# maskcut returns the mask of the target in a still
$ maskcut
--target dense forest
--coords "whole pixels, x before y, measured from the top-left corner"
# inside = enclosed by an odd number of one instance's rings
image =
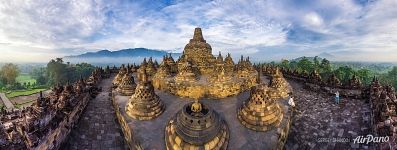
[[[388,84],[393,85],[396,89],[397,85],[397,67],[391,64],[383,63],[368,63],[346,62],[330,62],[329,60],[320,58],[316,56],[311,58],[309,57],[302,57],[297,59],[289,60],[283,60],[277,63],[272,61],[271,64],[277,65],[284,68],[289,69],[296,70],[299,72],[305,72],[309,73],[314,70],[318,71],[323,78],[327,79],[330,75],[335,74],[341,81],[345,83],[354,75],[359,77],[363,84],[368,85],[371,81],[374,76],[378,77],[383,84]]]

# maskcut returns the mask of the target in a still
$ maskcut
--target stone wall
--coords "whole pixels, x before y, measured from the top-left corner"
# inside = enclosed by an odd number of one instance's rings
[[[340,86],[341,87],[333,87],[326,84],[321,83],[323,82],[314,83],[308,82],[309,79],[286,74],[284,75],[287,79],[291,79],[300,82],[304,84],[304,88],[314,91],[318,92],[322,92],[329,95],[335,95],[335,92],[338,91],[342,97],[359,98],[363,98],[363,88],[352,88]]]
[[[83,97],[81,101],[77,104],[76,109],[75,109],[71,112],[70,112],[69,116],[64,118],[64,120],[59,123],[58,127],[55,130],[48,132],[51,133],[46,136],[41,139],[46,139],[40,143],[35,149],[59,149],[61,145],[65,142],[69,134],[74,126],[78,121],[81,115],[81,114],[87,105],[91,97],[89,93],[88,93],[83,96]]]
[[[277,132],[279,133],[278,143],[277,148],[277,150],[283,150],[289,134],[290,128],[292,124],[292,119],[293,111],[293,107],[292,109],[288,109],[288,111],[285,116],[284,114],[284,118],[286,121],[287,119],[285,127],[284,125],[283,128],[279,128]]]
[[[129,149],[134,150],[139,150],[143,149],[138,142],[134,140],[132,131],[124,117],[121,113],[120,107],[117,104],[115,100],[115,96],[113,92],[108,93],[111,95],[112,103],[115,110],[116,115],[118,122],[120,126],[121,127],[125,142],[126,142],[129,148]]]

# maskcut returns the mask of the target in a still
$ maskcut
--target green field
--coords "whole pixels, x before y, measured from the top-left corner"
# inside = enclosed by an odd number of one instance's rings
[[[16,79],[16,81],[22,84],[25,83],[27,84],[29,81],[31,85],[32,84],[36,82],[36,80],[32,78],[29,74],[20,74]]]
[[[20,109],[21,108],[29,106],[33,105],[31,104],[37,101],[36,100],[35,98],[34,100],[30,100],[23,103],[16,104],[14,105],[15,107]]]
[[[9,98],[11,98],[19,96],[26,96],[31,95],[37,93],[41,91],[45,91],[47,89],[31,89],[27,90],[13,91],[10,93],[6,93],[6,96]]]

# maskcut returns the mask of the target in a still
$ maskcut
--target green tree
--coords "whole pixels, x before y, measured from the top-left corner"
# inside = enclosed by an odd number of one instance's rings
[[[286,68],[286,69],[290,68],[289,63],[290,62],[286,59],[283,59],[281,63],[281,67]]]
[[[47,65],[47,75],[50,79],[49,81],[49,85],[53,85],[58,83],[63,84],[67,82],[67,73],[66,69],[67,65],[63,63],[63,62],[62,58],[57,58],[54,60],[53,58]]]
[[[3,81],[5,84],[12,85],[16,82],[16,78],[19,74],[20,72],[17,65],[10,63],[6,63],[8,64],[5,64],[2,68],[0,73]]]
[[[325,79],[329,78],[332,73],[331,65],[330,61],[325,58],[323,59],[322,60],[319,66],[319,72],[323,79]]]
[[[361,69],[357,70],[357,75],[360,79],[363,84],[368,85],[372,80],[372,75],[370,70],[366,69]]]
[[[289,64],[289,68],[291,69],[295,69],[293,70],[297,69],[297,62],[295,61],[291,61]]]
[[[301,71],[312,72],[314,70],[314,66],[312,62],[308,59],[305,57],[303,57],[297,64],[298,71],[299,71],[303,72]]]
[[[389,82],[389,84],[393,85],[396,89],[397,87],[397,68],[395,65],[392,70],[387,73],[386,77]]]
[[[82,63],[74,65],[70,64],[71,63],[64,64],[63,60],[59,58],[55,59],[57,60],[51,60],[47,65],[47,73],[48,83],[49,85],[53,85],[59,83],[59,84],[63,84],[67,82],[72,82],[76,81],[82,77],[86,78],[86,77],[90,76],[93,70],[95,70],[95,67],[90,64],[86,63]]]
[[[33,79],[35,79],[38,85],[45,85],[47,82],[47,72],[46,68],[42,67],[40,68],[35,68],[30,72],[30,76],[31,75]]]
[[[0,72],[0,90],[2,90],[2,88],[6,87],[5,86],[2,75],[1,74]]]
[[[87,77],[91,75],[91,74],[95,69],[95,67],[90,64],[86,63],[79,63],[81,64],[76,64],[75,69],[77,77],[76,75],[75,78],[75,79],[79,79],[80,76],[85,77]]]
[[[334,72],[337,77],[344,83],[347,83],[356,72],[350,67],[346,66],[342,67],[340,67],[336,70]]]
[[[313,60],[314,68],[317,69],[320,67],[320,64],[318,56],[315,56]]]

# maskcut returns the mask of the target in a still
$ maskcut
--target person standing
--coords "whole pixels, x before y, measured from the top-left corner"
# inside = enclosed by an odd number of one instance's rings
[[[339,92],[337,91],[336,90],[335,97],[335,101],[338,105],[339,103],[340,99],[339,95],[340,96]]]
[[[293,99],[293,96],[290,96],[288,103],[288,104],[294,108],[295,107],[295,103]]]

